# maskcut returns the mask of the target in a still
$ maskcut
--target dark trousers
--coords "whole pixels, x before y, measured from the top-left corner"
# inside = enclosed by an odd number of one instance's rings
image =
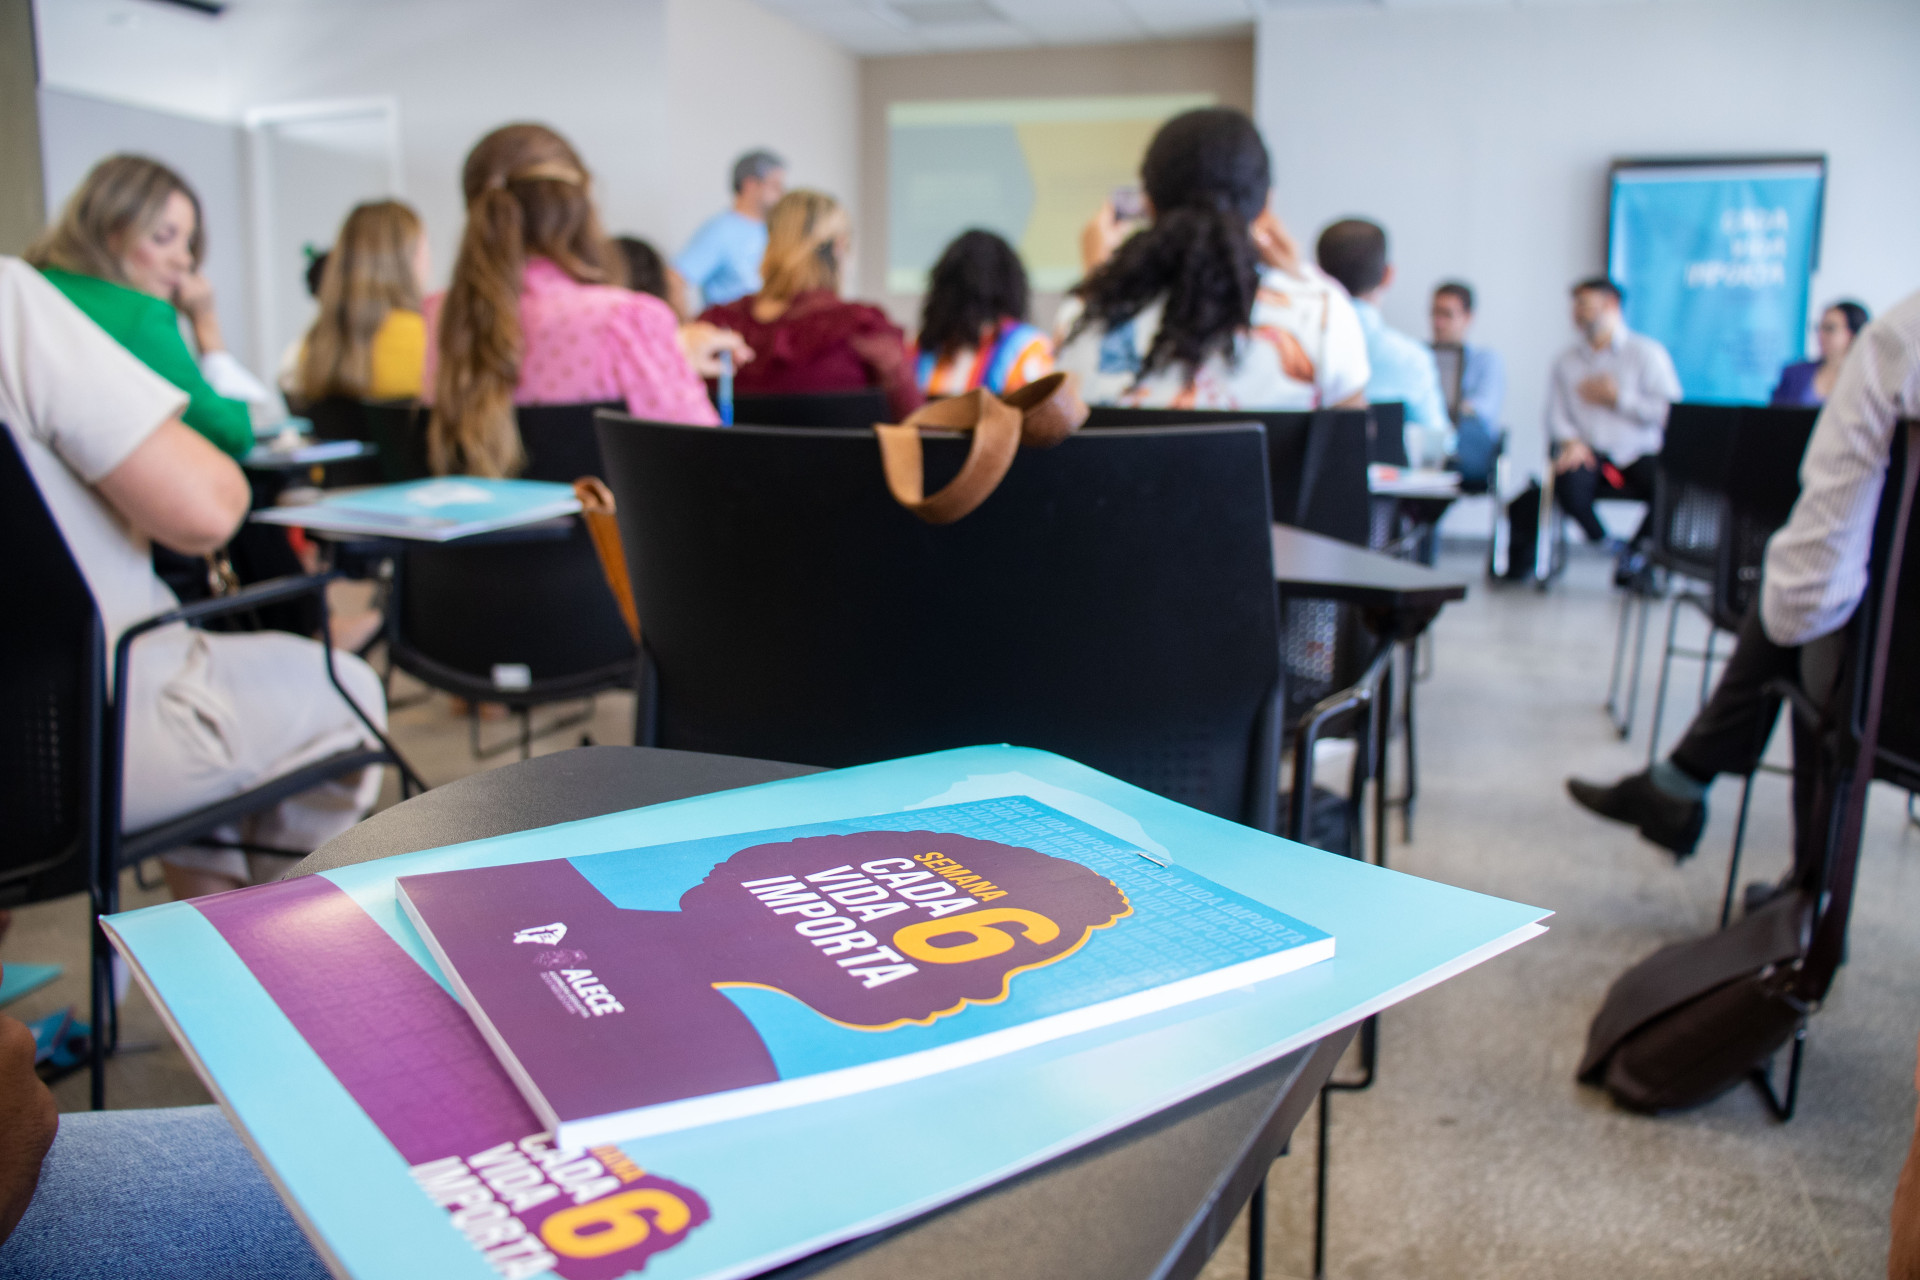
[[[1622,468],[1603,455],[1595,455],[1598,465],[1573,469],[1555,478],[1555,501],[1581,529],[1590,543],[1603,542],[1608,534],[1594,512],[1594,501],[1603,498],[1635,499],[1651,505],[1654,494],[1655,459],[1649,455]],[[1646,522],[1645,516],[1630,542],[1637,544],[1645,530]],[[1611,473],[1617,474],[1619,483],[1615,483]]]
[[[1797,647],[1779,646],[1765,636],[1757,603],[1745,619],[1734,650],[1708,702],[1699,711],[1669,758],[1683,771],[1704,782],[1719,774],[1747,775],[1755,771],[1764,753],[1780,711],[1781,697],[1765,689],[1769,682],[1780,680],[1798,683],[1830,718],[1840,716],[1848,682],[1841,678],[1846,649],[1846,629]],[[1793,741],[1794,884],[1812,886],[1826,847],[1819,771],[1822,759],[1817,731],[1791,716]]]

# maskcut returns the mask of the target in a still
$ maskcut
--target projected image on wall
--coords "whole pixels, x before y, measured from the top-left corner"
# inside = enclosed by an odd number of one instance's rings
[[[1017,247],[1036,290],[1063,290],[1081,277],[1078,234],[1090,216],[1117,188],[1137,185],[1139,160],[1158,125],[1176,113],[1216,103],[1212,93],[895,103],[889,109],[889,291],[905,293],[923,292],[927,273],[951,238],[973,226],[995,231]]]

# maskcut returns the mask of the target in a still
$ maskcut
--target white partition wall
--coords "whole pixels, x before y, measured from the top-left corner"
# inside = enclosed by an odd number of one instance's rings
[[[258,350],[278,354],[307,330],[314,310],[303,279],[313,253],[329,248],[345,216],[357,203],[403,195],[398,112],[392,99],[378,98],[292,105],[253,110],[246,114],[252,220]]]

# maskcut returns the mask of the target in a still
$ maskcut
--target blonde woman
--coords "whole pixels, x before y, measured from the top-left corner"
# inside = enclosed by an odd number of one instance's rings
[[[191,187],[173,170],[144,156],[113,155],[94,167],[68,201],[58,221],[28,249],[25,259],[116,341],[189,398],[182,420],[231,456],[241,457],[253,446],[253,419],[270,421],[284,415],[280,400],[227,351],[209,285],[200,272],[206,246],[200,204]],[[188,347],[180,330],[182,316],[190,323],[199,356]]]
[[[319,314],[302,344],[295,390],[306,403],[333,397],[367,400],[416,399],[421,395],[427,328],[420,307],[429,268],[428,244],[420,218],[406,204],[391,200],[360,204],[349,214],[325,263],[319,291]]]
[[[512,413],[514,405],[622,401],[638,417],[699,424],[719,421],[693,363],[717,367],[716,351],[725,347],[743,361],[752,355],[737,338],[700,326],[680,327],[669,304],[615,283],[624,278],[593,204],[590,173],[566,139],[542,125],[516,123],[490,133],[469,153],[462,175],[469,216],[448,291],[424,304],[429,339],[424,383],[434,407],[429,429],[429,460],[437,472],[508,476],[522,467],[525,456]]]
[[[740,334],[757,354],[753,363],[737,373],[735,388],[742,393],[799,393],[845,391],[877,386],[885,390],[893,420],[900,420],[923,401],[903,334],[879,308],[841,299],[842,268],[850,253],[851,226],[845,210],[831,197],[817,191],[795,190],[782,197],[768,216],[768,247],[762,265],[763,287],[756,293],[707,310],[700,320]]]

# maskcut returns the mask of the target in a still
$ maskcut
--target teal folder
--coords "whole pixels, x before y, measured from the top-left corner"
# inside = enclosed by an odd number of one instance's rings
[[[110,918],[107,930],[335,1273],[375,1280],[423,1275],[708,1280],[746,1276],[920,1214],[1091,1141],[1325,1036],[1538,935],[1546,912],[1312,850],[1187,808],[1046,752],[980,746],[820,774],[419,853]],[[558,1149],[454,996],[396,899],[398,877],[565,859],[986,801],[1020,796],[1142,854],[1338,938],[1334,957],[1196,1001],[927,1076],[780,1110],[576,1150]],[[535,933],[527,945],[564,947]]]

